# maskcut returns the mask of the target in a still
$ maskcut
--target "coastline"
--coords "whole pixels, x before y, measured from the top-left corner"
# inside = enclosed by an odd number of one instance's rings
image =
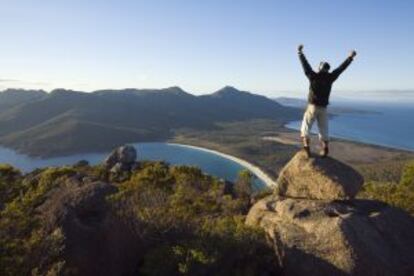
[[[330,137],[336,139],[342,140],[348,142],[361,144],[365,145],[370,146],[386,149],[388,150],[403,151],[411,153],[414,153],[414,149],[405,147],[387,144],[378,142],[374,142],[364,139],[359,139],[351,138],[346,136],[333,134],[330,134]],[[299,121],[291,121],[283,125],[283,129],[284,128],[291,131],[300,132],[300,127],[287,126],[291,123],[301,122]],[[314,131],[310,132],[314,135],[318,135]]]
[[[261,169],[257,166],[247,161],[229,154],[224,153],[214,150],[202,147],[187,144],[173,143],[167,142],[167,144],[184,147],[199,150],[218,155],[225,158],[233,161],[241,165],[250,171],[257,177],[265,183],[268,188],[272,188],[276,187],[276,181],[275,181],[267,174]]]

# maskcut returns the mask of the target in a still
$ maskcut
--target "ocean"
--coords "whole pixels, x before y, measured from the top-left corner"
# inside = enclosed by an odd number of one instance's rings
[[[216,177],[232,181],[236,180],[240,171],[247,168],[234,161],[219,155],[209,152],[194,148],[185,147],[177,145],[165,143],[135,143],[131,144],[136,148],[139,160],[165,161],[173,165],[184,165],[197,166],[205,172]],[[103,161],[110,152],[102,153],[83,153],[66,156],[40,159],[42,158],[33,158],[10,149],[0,147],[0,163],[6,163],[10,164],[24,172],[29,172],[37,168],[41,168],[51,166],[60,166],[73,164],[80,160],[86,160],[92,164],[97,164]],[[266,187],[265,183],[256,176],[253,181],[256,189],[260,189]]]
[[[331,109],[337,114],[330,119],[329,130],[331,136],[355,141],[407,150],[414,151],[414,104],[411,102],[406,103],[384,102],[355,102],[348,101],[336,103]],[[294,121],[287,124],[286,127],[292,129],[299,130],[301,121]],[[317,132],[316,123],[312,131]],[[345,111],[335,112],[337,110],[343,110]]]

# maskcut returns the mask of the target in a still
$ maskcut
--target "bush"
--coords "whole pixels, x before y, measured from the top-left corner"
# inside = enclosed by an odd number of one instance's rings
[[[72,169],[63,167],[64,168],[52,168],[41,171],[32,179],[24,180],[20,180],[24,189],[13,198],[8,202],[0,213],[0,275],[24,275],[35,274],[44,275],[49,271],[51,272],[59,270],[63,262],[60,257],[64,237],[59,229],[55,229],[53,233],[46,233],[36,213],[36,207],[40,205],[45,200],[47,192],[75,173]]]
[[[132,242],[143,242],[136,259],[137,273],[141,275],[257,275],[265,273],[273,275],[277,272],[273,250],[267,244],[263,230],[248,227],[244,223],[246,208],[250,201],[251,174],[241,174],[240,183],[248,186],[240,186],[236,196],[225,191],[226,184],[217,178],[204,174],[199,168],[186,166],[170,166],[163,162],[142,162],[136,170],[128,174],[124,180],[117,179],[118,191],[108,198],[112,211],[131,227],[136,234],[137,240]],[[51,168],[40,170],[24,175],[10,166],[0,166],[1,178],[7,185],[2,185],[1,195],[8,198],[0,215],[0,275],[54,275],[65,274],[65,262],[63,254],[65,238],[59,224],[54,229],[46,230],[36,210],[47,198],[49,191],[67,182],[68,178],[76,174],[109,181],[111,177],[102,166],[90,166]],[[14,187],[11,191],[4,189],[8,186]]]
[[[245,169],[239,172],[238,178],[235,183],[234,186],[234,190],[235,194],[237,197],[246,198],[250,198],[250,197],[253,193],[253,182],[254,176],[249,170]]]
[[[267,246],[263,231],[245,226],[244,222],[245,206],[249,204],[250,198],[243,196],[233,197],[224,193],[225,183],[213,177],[206,175],[198,168],[185,166],[170,167],[164,163],[145,164],[139,171],[135,172],[129,180],[121,184],[119,192],[111,197],[119,215],[130,221],[141,238],[148,242],[150,250],[146,253],[140,267],[139,272],[144,275],[257,275],[266,271],[275,272],[276,265],[273,250]]]
[[[360,197],[379,200],[387,203],[393,206],[401,208],[414,215],[414,162],[409,162],[404,168],[401,175],[401,179],[399,183],[387,182],[373,182],[375,181],[367,182],[363,187],[363,189],[360,194]]]
[[[370,164],[356,165],[357,170],[361,173],[366,181],[371,182],[369,181],[382,182],[393,182],[397,183],[400,181],[403,169],[407,163],[407,160],[391,160],[393,161],[378,162]]]
[[[0,210],[2,210],[5,204],[14,198],[18,195],[23,191],[22,180],[22,176],[20,171],[7,164],[0,164]]]

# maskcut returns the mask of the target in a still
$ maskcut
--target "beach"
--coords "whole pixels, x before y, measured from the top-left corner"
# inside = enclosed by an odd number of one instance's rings
[[[247,161],[237,157],[214,150],[202,147],[185,144],[173,143],[167,143],[167,144],[189,148],[203,151],[218,155],[233,161],[241,165],[253,173],[254,175],[265,183],[267,187],[272,188],[276,187],[276,181],[274,180],[267,174],[261,169],[257,166],[252,164]]]

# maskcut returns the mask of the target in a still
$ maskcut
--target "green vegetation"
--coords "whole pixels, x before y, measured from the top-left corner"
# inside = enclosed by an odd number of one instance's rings
[[[21,179],[21,172],[18,170],[7,164],[0,164],[0,210],[3,208],[4,204],[8,202],[17,196],[20,192],[24,190]],[[11,182],[14,185],[10,185]]]
[[[134,171],[120,174],[112,174],[102,166],[91,166],[81,163],[72,167],[50,168],[37,170],[25,175],[9,165],[0,165],[0,275],[60,275],[71,274],[64,250],[70,245],[65,243],[65,226],[58,224],[45,226],[42,205],[47,201],[53,190],[69,184],[72,178],[82,179],[82,185],[88,185],[96,181],[112,183],[116,189],[107,199],[111,215],[128,225],[135,238],[130,242],[137,244],[139,248],[133,266],[138,275],[238,275],[279,274],[279,269],[273,250],[268,244],[263,230],[249,227],[244,224],[245,217],[252,204],[270,192],[268,191],[257,193],[252,187],[253,176],[247,171],[241,171],[234,184],[226,182],[205,174],[199,168],[186,166],[171,166],[163,162],[140,162]],[[392,205],[406,210],[414,216],[414,162],[401,162],[392,166],[362,166],[358,167],[367,181],[358,197],[384,201]],[[262,124],[253,124],[259,128],[270,123],[267,121]],[[266,154],[261,149],[255,154]],[[257,128],[252,128],[251,133],[257,132]],[[241,145],[236,143],[232,150]],[[228,138],[224,134],[223,141]]]
[[[267,245],[262,231],[244,225],[244,217],[250,206],[251,176],[245,172],[241,173],[240,180],[236,185],[237,191],[231,189],[226,191],[225,183],[203,173],[200,169],[193,167],[170,167],[164,163],[149,164],[133,174],[129,180],[122,183],[118,193],[112,196],[113,203],[118,204],[118,214],[127,220],[134,222],[135,230],[143,240],[150,241],[150,249],[144,258],[140,273],[147,275],[257,275],[258,271],[275,271],[273,252]]]
[[[391,173],[392,169],[388,171],[387,175],[390,176],[390,181],[386,182],[381,182],[373,180],[366,182],[359,196],[362,198],[376,199],[377,200],[383,201],[391,205],[401,208],[414,215],[414,161],[410,161],[412,162],[407,163],[402,171],[399,175],[395,173]]]
[[[100,166],[81,166],[43,169],[24,175],[10,166],[2,165],[0,169],[1,190],[0,195],[5,203],[0,212],[0,275],[63,275],[70,274],[70,268],[66,269],[65,248],[65,232],[62,225],[45,226],[42,219],[41,205],[48,199],[51,190],[66,184],[71,177],[80,175],[103,181],[109,181],[119,188],[108,198],[113,214],[132,227],[137,239],[130,242],[144,244],[137,253],[136,266],[138,275],[258,275],[262,273],[276,274],[277,270],[273,250],[268,245],[262,230],[245,226],[244,221],[246,214],[254,200],[252,193],[252,175],[244,170],[234,186],[205,174],[199,168],[183,166],[171,166],[162,162],[142,162],[134,172],[115,177]]]
[[[44,275],[48,272],[57,272],[64,262],[58,258],[62,249],[63,235],[58,226],[52,233],[45,232],[43,226],[39,217],[36,213],[36,208],[43,203],[46,198],[47,193],[57,185],[62,184],[67,177],[75,173],[72,169],[64,167],[47,169],[30,174],[25,177],[21,176],[16,170],[8,166],[2,165],[0,173],[3,187],[7,186],[11,188],[1,190],[1,197],[6,199],[4,208],[0,211],[0,275],[28,275],[31,273],[35,275]]]
[[[380,162],[376,162],[368,164],[364,164],[356,166],[356,168],[363,176],[366,182],[372,182],[370,181],[379,182],[392,182],[397,183],[400,181],[402,173],[408,161],[407,158],[402,158],[401,160],[397,159],[393,160],[389,160]]]

